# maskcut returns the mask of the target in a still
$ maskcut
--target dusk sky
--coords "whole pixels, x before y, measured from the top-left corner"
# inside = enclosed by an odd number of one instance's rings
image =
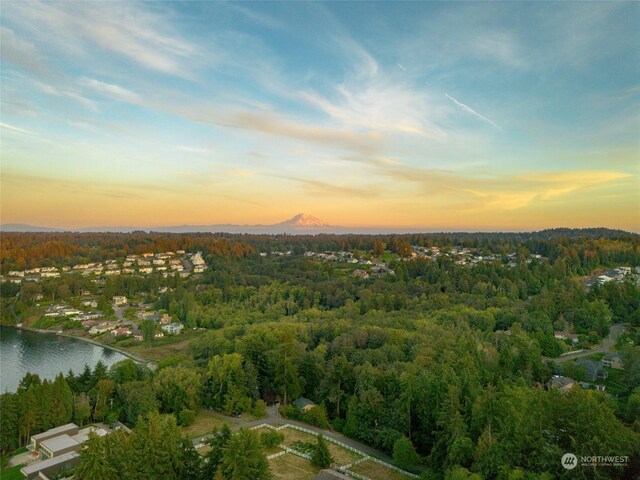
[[[242,223],[263,224],[279,222],[303,210],[332,225],[417,227],[454,230],[535,230],[540,228],[603,226],[640,232],[640,2],[625,3],[422,3],[213,3],[17,2],[2,2],[1,39],[1,222],[57,227]]]

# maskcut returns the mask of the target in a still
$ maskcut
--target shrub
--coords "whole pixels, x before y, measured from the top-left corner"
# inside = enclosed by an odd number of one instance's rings
[[[301,420],[312,425],[322,428],[326,429],[330,426],[327,418],[326,410],[324,406],[314,406],[307,411],[302,413]]]
[[[269,431],[262,433],[260,437],[261,442],[266,449],[267,449],[276,447],[281,444],[284,439],[283,435],[277,431],[269,430]]]
[[[178,413],[177,423],[180,425],[187,426],[193,424],[195,420],[196,416],[196,411],[189,409],[183,409]]]
[[[260,399],[255,402],[252,412],[253,416],[260,418],[260,417],[264,417],[266,414],[266,403],[262,400]]]

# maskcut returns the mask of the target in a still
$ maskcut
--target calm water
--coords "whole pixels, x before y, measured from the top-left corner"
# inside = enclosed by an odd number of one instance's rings
[[[37,373],[41,379],[53,379],[60,372],[66,374],[70,369],[79,374],[87,363],[92,369],[100,360],[108,366],[127,358],[120,353],[78,340],[50,334],[41,334],[9,328],[0,328],[0,392],[16,390],[22,377],[28,372]]]

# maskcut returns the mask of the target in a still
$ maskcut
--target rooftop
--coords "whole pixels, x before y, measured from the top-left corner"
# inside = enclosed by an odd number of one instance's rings
[[[73,446],[77,446],[81,443],[76,440],[67,434],[63,434],[58,436],[45,440],[41,442],[42,447],[43,447],[55,454],[55,453]]]
[[[29,465],[24,466],[21,470],[25,477],[31,474],[36,473],[47,468],[66,462],[72,459],[77,457],[79,454],[75,452],[67,452],[65,454],[38,462],[33,463]]]
[[[292,403],[299,409],[302,409],[303,407],[311,405],[312,406],[316,404],[313,401],[309,399],[304,397],[301,397],[296,400]]]
[[[31,437],[36,440],[45,439],[55,435],[60,435],[66,433],[70,430],[79,428],[75,423],[69,423],[49,430],[33,436]]]

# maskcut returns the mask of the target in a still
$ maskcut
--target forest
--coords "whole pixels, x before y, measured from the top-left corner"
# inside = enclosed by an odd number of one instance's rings
[[[127,445],[139,445],[158,470],[135,471],[135,478],[216,478],[253,478],[233,471],[232,452],[242,451],[254,472],[264,472],[262,439],[248,432],[216,432],[206,462],[178,432],[178,425],[189,425],[202,407],[232,415],[246,412],[259,416],[267,403],[279,397],[283,415],[338,432],[393,456],[396,463],[426,479],[631,478],[640,472],[640,288],[635,277],[585,287],[585,279],[611,267],[640,265],[640,235],[598,229],[545,231],[532,234],[432,234],[367,236],[306,236],[145,234],[3,234],[0,258],[3,273],[38,266],[60,266],[116,258],[122,261],[127,254],[175,250],[202,251],[209,268],[197,277],[124,275],[101,280],[70,274],[36,283],[1,283],[2,323],[14,325],[33,312],[37,295],[73,303],[82,290],[95,296],[108,314],[111,296],[140,297],[195,332],[186,351],[161,359],[155,372],[128,359],[107,370],[103,365],[47,381],[28,374],[17,391],[0,396],[2,413],[0,447],[4,453],[25,444],[30,435],[71,420],[77,423],[118,420],[133,428],[131,435],[91,440],[76,478],[117,478],[134,468]],[[552,375],[567,373],[554,360],[573,346],[553,336],[556,331],[574,331],[584,349],[599,344],[614,324],[625,324],[627,333],[617,347],[625,361],[622,390],[611,396],[592,389],[575,388],[566,392],[547,387]],[[354,265],[308,257],[306,252],[347,251],[355,258],[382,261],[393,274],[362,278],[354,275]],[[581,455],[626,455],[630,460],[626,468],[563,469],[559,460],[566,451]],[[471,265],[458,263],[453,255],[415,256],[416,247],[444,252],[463,247],[491,259]],[[304,415],[288,404],[302,395],[318,404]],[[170,464],[159,458],[160,449],[172,452]]]

